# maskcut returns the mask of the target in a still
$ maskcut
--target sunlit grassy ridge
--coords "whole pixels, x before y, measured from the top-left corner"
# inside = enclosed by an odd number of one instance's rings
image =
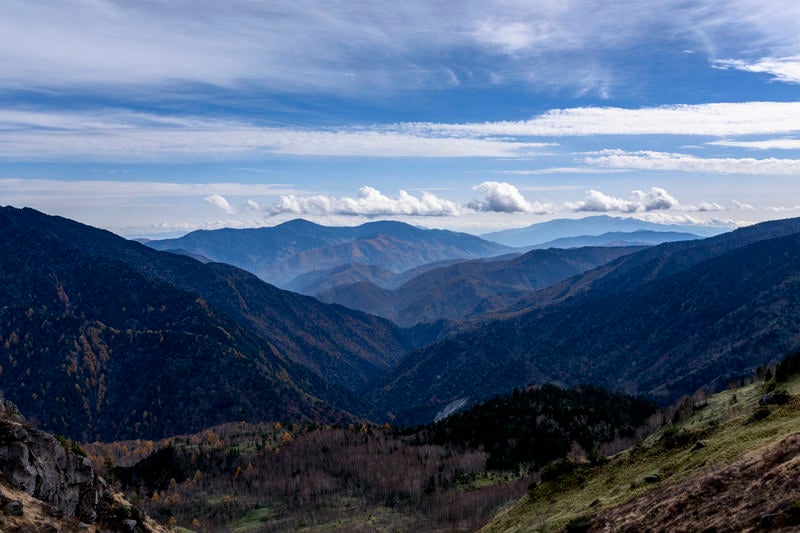
[[[764,394],[764,382],[760,381],[737,389],[724,391],[694,405],[691,413],[685,420],[661,429],[634,447],[611,458],[608,462],[598,465],[577,465],[556,479],[542,482],[519,501],[500,514],[481,531],[511,532],[579,530],[588,528],[594,515],[625,503],[656,488],[674,484],[715,472],[751,454],[757,454],[800,430],[800,378],[796,377],[777,386],[793,396],[785,405],[758,406]],[[648,483],[644,478],[656,475],[660,481]],[[700,439],[706,447],[694,447]]]

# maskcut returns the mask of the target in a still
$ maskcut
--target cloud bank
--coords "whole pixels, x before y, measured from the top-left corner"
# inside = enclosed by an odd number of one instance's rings
[[[267,214],[274,215],[289,213],[299,215],[341,215],[374,217],[381,216],[455,216],[460,214],[461,208],[453,202],[443,199],[424,191],[418,198],[401,190],[396,198],[389,197],[373,187],[365,186],[360,188],[356,197],[333,197],[325,195],[312,195],[308,196],[288,195],[281,196],[278,202],[267,208]]]
[[[563,149],[554,139],[598,135],[620,135],[637,136],[668,135],[725,137],[708,143],[730,147],[797,148],[797,140],[741,141],[729,137],[748,135],[800,134],[800,102],[746,102],[741,103],[665,106],[636,109],[593,107],[550,110],[530,120],[458,124],[414,123],[351,126],[334,129],[309,129],[258,126],[247,122],[195,116],[174,116],[116,110],[92,112],[46,112],[39,110],[0,109],[0,159],[120,161],[142,162],[207,160],[280,156],[342,157],[505,158],[545,156]],[[655,160],[657,152],[639,152],[632,155]],[[768,164],[755,162],[752,167],[766,169]],[[774,160],[773,168],[787,163]]]

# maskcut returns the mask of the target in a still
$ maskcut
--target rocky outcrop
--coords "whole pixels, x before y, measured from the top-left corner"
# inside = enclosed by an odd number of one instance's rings
[[[20,497],[32,497],[29,501],[43,504],[47,509],[46,513],[56,522],[67,521],[71,523],[96,524],[104,531],[144,532],[154,530],[146,522],[143,514],[137,509],[113,494],[104,481],[95,471],[90,460],[81,454],[80,448],[69,441],[36,429],[25,423],[25,419],[11,402],[0,399],[0,486],[15,492]],[[0,490],[1,510],[6,516],[23,516],[27,511],[27,505],[18,499],[7,498]],[[36,527],[43,527],[43,522],[38,522]]]
[[[7,482],[30,495],[51,504],[66,517],[75,517],[86,523],[94,523],[97,519],[97,509],[101,500],[108,492],[104,481],[95,473],[91,461],[65,448],[66,441],[62,441],[49,434],[26,426],[15,405],[3,400],[0,416],[0,467]]]

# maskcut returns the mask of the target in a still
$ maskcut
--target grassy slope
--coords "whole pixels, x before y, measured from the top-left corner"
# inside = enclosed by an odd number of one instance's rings
[[[710,397],[706,407],[697,410],[678,427],[692,435],[685,444],[667,450],[661,439],[665,430],[658,431],[638,446],[614,456],[608,463],[599,466],[579,468],[571,474],[543,483],[515,504],[505,510],[480,531],[495,532],[561,531],[572,521],[601,513],[612,517],[615,508],[633,500],[647,498],[651,490],[654,497],[662,488],[701,479],[732,465],[746,463],[775,449],[787,437],[800,431],[800,398],[795,397],[785,406],[769,406],[770,414],[765,419],[745,424],[755,410],[762,395],[762,383],[758,382],[736,390],[729,390]],[[794,396],[800,393],[800,377],[796,377],[783,386]],[[646,483],[643,477],[656,473],[662,481],[652,484]],[[696,438],[702,438],[707,446],[695,451],[691,450]]]

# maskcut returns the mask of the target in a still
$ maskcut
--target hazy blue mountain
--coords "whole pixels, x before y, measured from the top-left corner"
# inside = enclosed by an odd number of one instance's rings
[[[482,238],[513,247],[529,247],[563,238],[582,236],[595,236],[611,232],[632,232],[642,230],[665,232],[677,232],[690,233],[704,237],[712,236],[729,230],[731,228],[694,225],[669,225],[654,223],[627,217],[613,217],[606,215],[599,215],[575,219],[557,219],[520,228],[499,231],[483,234]]]
[[[317,295],[321,301],[339,304],[391,319],[396,323],[405,326],[445,319],[455,320],[507,306],[530,293],[638,250],[633,247],[596,247],[589,248],[536,250],[509,259],[465,261],[424,271],[393,291],[368,282],[360,282],[334,287]]]
[[[178,250],[240,267],[271,283],[285,287],[296,277],[313,271],[326,270],[348,264],[359,264],[378,267],[396,273],[426,264],[449,259],[470,259],[494,256],[513,251],[508,247],[467,234],[443,230],[423,229],[400,222],[385,221],[373,222],[353,227],[329,227],[298,219],[275,226],[253,229],[228,229],[195,231],[177,239],[155,240],[147,241],[146,245],[159,250]]]
[[[588,382],[632,393],[646,393],[666,403],[706,385],[725,386],[728,380],[800,345],[800,218],[760,224],[708,239],[664,244],[634,253],[536,293],[530,301],[499,319],[412,353],[375,384],[373,396],[384,408],[409,421],[427,420],[452,401],[484,398],[532,383],[558,382],[568,384]]]
[[[665,231],[639,230],[630,232],[610,232],[599,235],[584,235],[573,237],[564,237],[533,246],[532,249],[563,248],[573,248],[589,246],[650,246],[670,242],[700,239],[700,236],[692,233]]]

